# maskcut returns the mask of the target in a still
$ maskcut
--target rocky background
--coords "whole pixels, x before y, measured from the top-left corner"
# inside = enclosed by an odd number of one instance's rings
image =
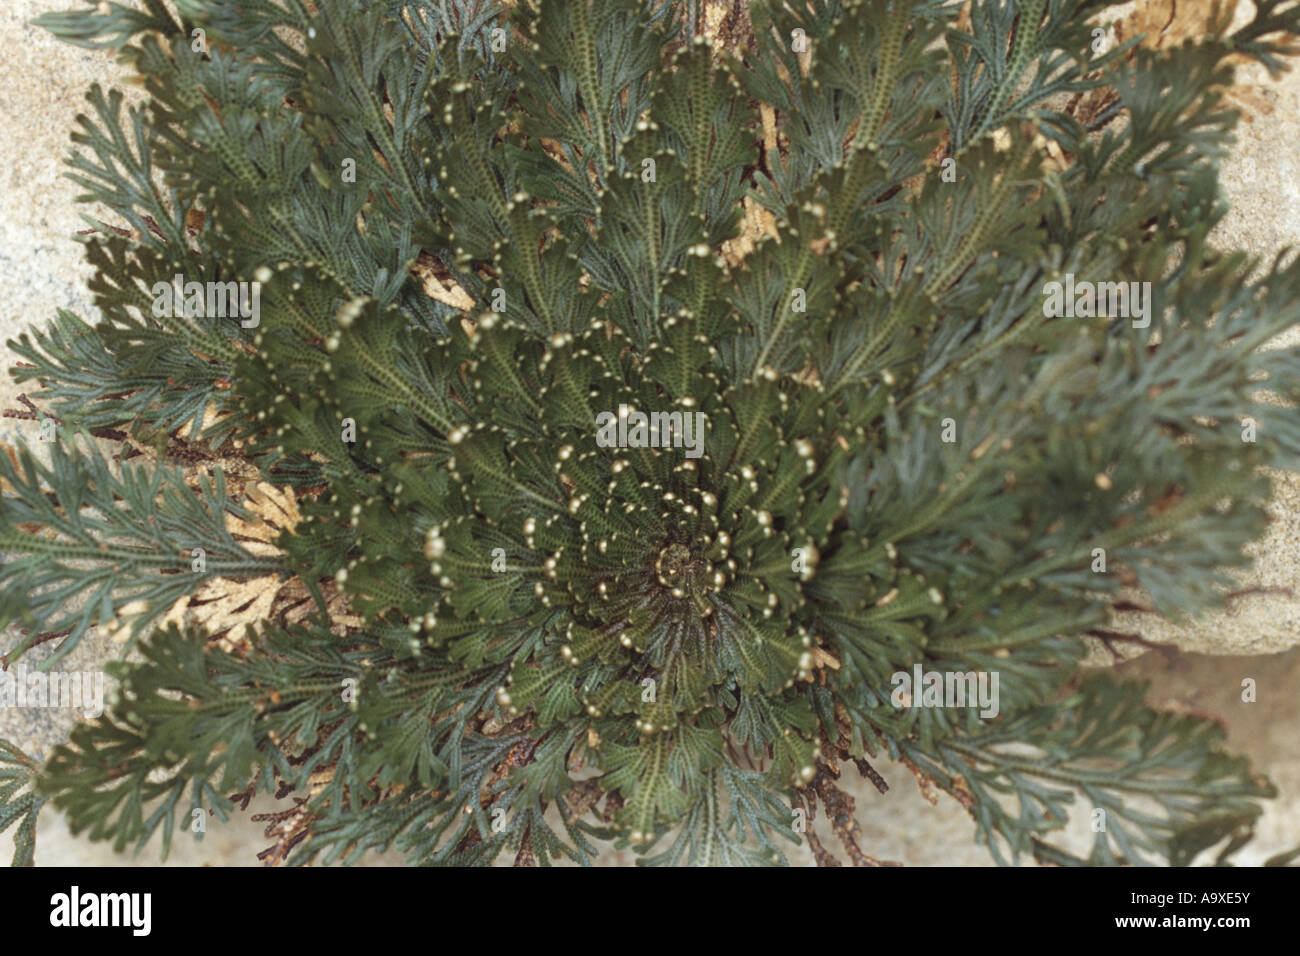
[[[1101,645],[1094,649],[1090,663],[1153,682],[1148,699],[1156,705],[1214,715],[1227,726],[1229,748],[1250,756],[1256,770],[1268,774],[1282,795],[1267,808],[1254,842],[1235,859],[1252,865],[1300,843],[1300,604],[1300,475],[1279,474],[1271,533],[1254,548],[1255,564],[1226,610],[1180,626],[1143,616],[1116,620],[1116,630],[1141,631],[1148,639],[1178,648],[1121,661]],[[45,323],[62,307],[89,318],[95,312],[85,285],[88,272],[74,234],[96,210],[73,203],[80,189],[63,176],[70,132],[90,84],[121,85],[123,75],[111,55],[61,44],[29,21],[44,12],[72,7],[74,0],[7,0],[0,9],[0,107],[10,134],[0,140],[0,355],[6,369],[14,357],[3,343],[33,323]],[[1272,82],[1261,68],[1240,68],[1233,99],[1247,116],[1222,178],[1232,211],[1216,236],[1224,248],[1242,248],[1267,261],[1283,247],[1300,245],[1300,169],[1292,148],[1300,139],[1300,70]],[[992,865],[988,851],[972,843],[973,823],[954,800],[940,793],[932,806],[904,767],[884,761],[875,764],[891,787],[883,796],[865,782],[855,786],[863,849],[876,858],[914,865]],[[225,824],[213,818],[202,843],[178,836],[167,865],[257,865],[256,852],[272,842],[248,816],[277,806],[264,800]],[[132,857],[69,835],[64,819],[47,807],[37,833],[37,865],[158,865],[156,844]],[[0,735],[40,758],[66,737],[79,715],[69,710],[0,708]],[[1131,15],[1120,29],[1147,31],[1153,43],[1175,42],[1194,30],[1205,14],[1196,0],[1154,0],[1118,9],[1117,16]],[[120,650],[106,636],[94,634],[64,661],[64,670],[94,670]],[[19,434],[35,445],[36,423],[0,418],[0,440],[11,443]],[[0,374],[0,410],[21,410],[20,387]],[[1257,681],[1257,702],[1241,702],[1241,682],[1248,677]],[[1081,814],[1071,840],[1087,845],[1087,815]],[[11,833],[0,835],[0,863],[12,854]],[[631,863],[631,854],[609,854],[607,864]],[[718,25],[730,2],[714,9],[709,22]],[[10,632],[0,636],[0,654],[16,640]],[[401,863],[391,854],[369,861],[378,864]],[[1117,654],[1129,657],[1142,648],[1120,646]],[[793,855],[796,863],[812,862],[807,852]],[[36,662],[45,648],[36,648],[27,660]]]

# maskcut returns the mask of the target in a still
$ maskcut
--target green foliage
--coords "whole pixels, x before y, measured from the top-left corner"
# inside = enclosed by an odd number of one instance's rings
[[[4,832],[17,821],[18,825],[15,835],[15,850],[11,866],[31,866],[34,862],[35,831],[38,812],[46,799],[36,791],[36,780],[39,764],[8,742],[0,740],[0,832]]]
[[[56,446],[52,467],[5,468],[0,609],[12,621],[26,601],[46,631],[132,614],[142,660],[113,666],[122,690],[103,720],[80,726],[44,769],[40,787],[79,829],[124,847],[258,790],[305,796],[270,857],[351,861],[367,850],[397,848],[419,864],[591,861],[600,841],[631,847],[651,863],[780,863],[793,805],[833,801],[840,763],[898,756],[965,802],[996,858],[1080,862],[1047,841],[1073,805],[1108,815],[1085,863],[1185,862],[1226,840],[1235,851],[1272,789],[1223,752],[1215,724],[1146,708],[1140,687],[1074,679],[1086,632],[1103,627],[1121,586],[1140,586],[1166,616],[1212,606],[1264,526],[1269,468],[1300,465],[1300,350],[1264,347],[1300,319],[1300,266],[1211,251],[1205,239],[1224,211],[1214,172],[1236,118],[1220,99],[1234,52],[1279,68],[1300,14],[1260,2],[1253,23],[1173,50],[1091,52],[1095,0],[976,1],[963,28],[952,4],[895,0],[754,4],[755,43],[733,57],[660,0],[544,0],[503,11],[482,0],[178,1],[179,23],[154,0],[43,18],[68,41],[116,48],[142,77],[148,102],[123,114],[121,96],[92,90],[72,175],[130,228],[102,227],[87,243],[101,319],[93,330],[71,314],[14,344],[53,410],[72,426],[238,439],[266,481],[303,488],[302,518],[277,561],[254,560],[225,529],[222,477],[196,498],[166,466],[110,468],[98,454]],[[177,548],[207,548],[211,575],[297,574],[318,595],[331,576],[365,622],[359,629],[269,624],[246,657],[152,620],[202,579],[177,562]],[[1151,284],[1150,323],[1045,315],[1044,285],[1065,276]],[[152,314],[150,290],[179,272],[188,280],[260,282],[260,322]],[[998,672],[1001,712],[891,706],[892,674]],[[698,456],[676,447],[610,447],[598,440],[598,417],[621,408],[705,418]],[[1069,94],[1112,89],[1118,105],[1088,129],[1063,106]],[[773,224],[741,259],[733,245],[746,207]],[[426,282],[453,283],[475,302],[463,312],[426,293]],[[1046,141],[1071,161],[1047,163]]]
[[[90,444],[83,450],[52,443],[50,465],[41,464],[25,447],[19,450],[17,464],[0,455],[0,476],[16,490],[0,514],[0,544],[11,557],[0,567],[0,625],[17,621],[67,635],[56,651],[41,664],[47,671],[76,645],[92,625],[112,623],[115,613],[137,601],[143,606],[130,625],[132,641],[152,621],[206,579],[221,576],[239,579],[291,571],[291,567],[281,559],[254,556],[228,532],[225,522],[226,511],[248,518],[244,509],[226,500],[223,474],[219,471],[195,493],[186,485],[178,469],[163,466],[148,468],[126,462],[116,469]],[[14,661],[39,638],[33,628],[8,655]],[[202,549],[203,569],[196,569],[195,552]],[[47,533],[33,536],[31,525]]]
[[[1140,703],[1145,686],[1117,685],[1095,677],[1086,681],[1078,693],[1056,704],[1026,710],[972,734],[943,741],[931,754],[905,743],[902,751],[947,787],[956,773],[964,780],[974,801],[977,836],[1003,862],[995,836],[1003,837],[1015,853],[1031,852],[1043,862],[1100,865],[1165,862],[1186,866],[1199,852],[1250,825],[1257,810],[1251,798],[1276,796],[1272,786],[1251,777],[1244,758],[1233,758],[1215,750],[1225,734],[1222,727],[1198,717],[1151,711]],[[1075,801],[1074,787],[1093,814],[1103,810],[1105,826],[1096,830],[1090,856],[1085,861],[1043,844],[1038,835],[1061,826],[1068,817],[1066,806]],[[1003,793],[1011,796],[1016,814],[1009,813],[1000,801]]]

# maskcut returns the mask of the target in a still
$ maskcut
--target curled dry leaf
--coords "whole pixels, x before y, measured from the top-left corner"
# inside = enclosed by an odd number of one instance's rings
[[[412,274],[420,279],[424,292],[431,298],[458,310],[468,310],[474,307],[474,300],[455,281],[443,265],[431,255],[422,252],[411,269]]]
[[[160,625],[195,623],[211,633],[215,642],[224,652],[244,654],[250,649],[245,631],[250,625],[257,633],[271,615],[280,581],[272,575],[240,582],[222,578],[218,578],[205,582],[194,596],[179,599],[161,620]]]
[[[1167,49],[1189,42],[1196,42],[1206,36],[1217,8],[1223,11],[1224,22],[1230,22],[1239,5],[1235,0],[1201,0],[1138,0],[1133,10],[1112,25],[1116,42],[1122,43],[1140,36],[1140,46],[1154,50]],[[1265,87],[1250,83],[1237,82],[1227,92],[1227,97],[1241,108],[1244,119],[1251,121],[1257,116],[1272,113],[1274,93]],[[1108,88],[1100,88],[1076,97],[1067,110],[1087,127],[1116,102],[1116,93]],[[1245,62],[1244,57],[1230,57],[1231,62]]]
[[[1189,40],[1194,41],[1204,36],[1217,7],[1230,20],[1237,6],[1237,0],[1139,0],[1132,12],[1115,24],[1116,37],[1121,42],[1144,33],[1141,45],[1154,49],[1175,46]]]
[[[163,619],[162,625],[191,621],[205,627],[224,651],[244,653],[248,650],[246,632],[249,625],[257,633],[271,616],[278,595],[284,583],[277,575],[266,575],[245,581],[216,578],[204,583],[195,595],[178,600]],[[292,533],[301,518],[292,489],[276,487],[265,482],[258,482],[245,488],[244,507],[255,516],[247,521],[232,515],[226,517],[227,529],[251,553],[267,556],[279,553],[273,542],[282,532]]]
[[[257,554],[272,553],[276,551],[272,543],[283,532],[293,533],[301,518],[292,488],[279,488],[266,482],[258,482],[245,488],[245,507],[255,515],[254,521],[245,521],[233,516],[227,516],[227,527],[237,539],[241,539],[247,548]],[[263,548],[270,547],[269,553]]]
[[[1139,0],[1132,12],[1115,24],[1115,35],[1120,42],[1142,34],[1141,45],[1152,49],[1168,48],[1187,42],[1195,42],[1206,35],[1208,25],[1217,11],[1230,22],[1239,5],[1237,0]],[[1241,108],[1244,120],[1253,121],[1256,115],[1267,115],[1273,111],[1272,94],[1267,88],[1251,83],[1235,83],[1227,95]],[[1231,62],[1246,63],[1246,57],[1233,56]]]
[[[289,624],[300,623],[319,610],[303,582],[297,578],[282,579],[274,574],[241,581],[218,577],[204,582],[194,594],[179,599],[158,622],[158,626],[195,624],[203,628],[223,651],[243,654],[249,650],[247,628],[258,634],[269,619]],[[292,533],[301,519],[293,490],[255,481],[245,489],[244,506],[254,516],[249,521],[228,514],[227,529],[249,551],[262,557],[279,553],[273,541],[283,532]],[[350,613],[346,599],[330,581],[322,587],[332,631],[341,635],[362,623],[359,617]],[[135,602],[125,607],[107,630],[111,639],[120,642],[128,637],[130,620],[145,609]]]
[[[770,212],[750,197],[743,199],[743,214],[740,225],[740,233],[736,238],[728,240],[722,244],[721,251],[729,266],[735,267],[754,249],[758,240],[764,235],[779,239],[774,218]]]

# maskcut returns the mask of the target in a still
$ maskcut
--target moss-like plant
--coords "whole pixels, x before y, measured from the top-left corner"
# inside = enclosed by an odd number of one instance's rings
[[[659,0],[521,0],[506,11],[477,0],[177,0],[178,22],[156,1],[98,4],[42,21],[69,41],[116,48],[144,83],[142,107],[94,88],[71,168],[90,198],[122,218],[87,239],[99,323],[68,315],[13,344],[57,437],[48,465],[19,450],[0,513],[0,618],[27,626],[9,658],[53,634],[67,650],[92,625],[127,627],[139,656],[112,666],[121,686],[103,720],[80,725],[33,782],[80,829],[124,847],[264,791],[303,798],[273,820],[270,860],[348,859],[393,846],[420,863],[592,860],[604,840],[658,862],[767,863],[807,836],[820,863],[819,810],[855,863],[871,862],[838,779],[850,764],[884,790],[872,760],[883,753],[963,802],[996,858],[1089,863],[1188,861],[1209,847],[1241,845],[1272,787],[1219,749],[1217,724],[1147,708],[1141,686],[1076,676],[1087,636],[1138,641],[1107,626],[1127,587],[1169,617],[1217,603],[1263,527],[1270,485],[1261,468],[1297,465],[1300,351],[1266,346],[1300,317],[1300,268],[1214,251],[1206,238],[1224,213],[1216,172],[1236,118],[1222,98],[1236,58],[1278,67],[1300,23],[1296,7],[1265,0],[1235,33],[1218,17],[1197,42],[1158,51],[1105,39],[1105,3],[1088,0],[804,0],[757,4],[709,32],[699,11]],[[1049,841],[1072,809],[1104,823],[1081,858]],[[118,466],[74,431],[125,442]]]

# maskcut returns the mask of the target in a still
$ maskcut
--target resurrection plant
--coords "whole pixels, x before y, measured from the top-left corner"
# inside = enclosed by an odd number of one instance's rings
[[[827,864],[832,833],[854,864],[873,864],[840,776],[851,765],[883,793],[882,758],[962,802],[996,860],[1102,864],[1222,859],[1245,843],[1272,785],[1222,750],[1218,723],[1145,705],[1143,686],[1077,673],[1092,638],[1149,644],[1109,626],[1114,611],[1137,606],[1173,618],[1223,602],[1267,520],[1268,469],[1300,466],[1300,352],[1273,340],[1300,320],[1300,267],[1211,249],[1206,238],[1225,212],[1216,174],[1238,115],[1224,100],[1237,62],[1282,69],[1300,22],[1292,0],[1259,0],[1244,26],[1219,9],[1196,40],[1157,48],[1107,31],[1106,3],[1092,0],[791,0],[707,10],[663,0],[190,0],[93,3],[41,22],[69,42],[112,49],[139,76],[141,105],[94,87],[70,164],[86,198],[120,218],[87,231],[98,323],[67,314],[13,342],[33,445],[0,457],[0,614],[9,665],[46,640],[48,670],[92,627],[111,628],[125,648],[105,717],[81,724],[43,767],[7,748],[0,825],[20,820],[19,858],[30,859],[33,815],[48,800],[91,837],[136,846],[270,792],[267,862],[345,861],[393,847],[417,863],[593,861],[604,843],[657,863],[779,863],[800,842]],[[1069,814],[1093,823],[1091,840],[1060,843]]]

